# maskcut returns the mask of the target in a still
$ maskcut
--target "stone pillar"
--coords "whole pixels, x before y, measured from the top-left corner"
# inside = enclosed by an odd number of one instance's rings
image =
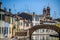
[[[30,34],[29,40],[31,40],[31,36]]]
[[[29,30],[27,30],[27,40],[29,40]]]
[[[29,30],[27,30],[27,40],[31,40],[31,36]]]

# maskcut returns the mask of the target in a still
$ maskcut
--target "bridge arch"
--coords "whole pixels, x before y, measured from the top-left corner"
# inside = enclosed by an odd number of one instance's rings
[[[41,25],[37,25],[29,29],[29,33],[30,39],[31,40],[32,33],[36,30],[41,29],[50,29],[56,31],[58,33],[60,33],[60,28],[58,26],[52,25],[43,24]]]

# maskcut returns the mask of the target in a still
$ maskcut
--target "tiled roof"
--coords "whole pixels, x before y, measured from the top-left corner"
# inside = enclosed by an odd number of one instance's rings
[[[32,14],[25,12],[21,12],[24,13],[28,15],[32,16]]]
[[[0,10],[1,11],[5,12],[5,10],[1,9]]]

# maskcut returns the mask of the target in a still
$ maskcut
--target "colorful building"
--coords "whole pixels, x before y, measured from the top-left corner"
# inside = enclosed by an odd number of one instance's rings
[[[9,30],[10,24],[4,20],[6,20],[5,17],[6,19],[5,14],[6,11],[1,8],[2,4],[0,1],[0,38],[9,37]]]

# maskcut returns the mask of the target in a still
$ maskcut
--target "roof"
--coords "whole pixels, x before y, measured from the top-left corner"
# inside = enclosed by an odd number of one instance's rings
[[[60,22],[60,18],[56,19],[55,20],[59,22]]]
[[[22,13],[32,16],[32,14],[26,12],[22,12]]]
[[[5,12],[5,10],[1,9],[0,10],[1,11]]]

